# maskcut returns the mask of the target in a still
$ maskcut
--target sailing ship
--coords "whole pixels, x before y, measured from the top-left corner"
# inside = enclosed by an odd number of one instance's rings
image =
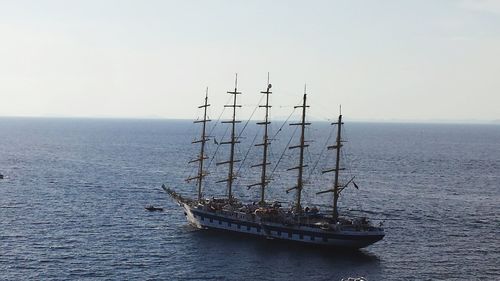
[[[337,127],[336,142],[327,148],[335,152],[335,167],[322,171],[323,174],[334,173],[332,188],[317,193],[333,193],[333,209],[331,213],[321,213],[317,207],[310,208],[302,206],[302,193],[304,188],[305,148],[309,146],[306,140],[306,126],[311,124],[306,121],[307,95],[305,89],[302,100],[302,104],[294,107],[301,110],[301,121],[289,125],[299,126],[300,130],[299,144],[287,148],[298,151],[298,165],[287,170],[298,170],[296,185],[285,192],[295,191],[295,202],[289,207],[285,207],[279,202],[266,200],[266,190],[269,186],[270,180],[268,169],[269,148],[271,141],[269,134],[269,117],[271,86],[268,78],[267,89],[261,93],[265,95],[266,104],[258,106],[265,109],[265,117],[263,121],[256,124],[263,126],[263,137],[262,142],[255,145],[262,147],[262,162],[251,167],[260,167],[260,181],[247,187],[260,186],[260,200],[256,202],[243,202],[234,196],[233,192],[234,182],[236,178],[235,163],[240,161],[235,159],[235,148],[239,141],[236,131],[236,124],[240,122],[235,120],[237,108],[241,107],[237,102],[237,97],[242,93],[237,90],[237,77],[236,75],[235,89],[226,93],[232,95],[232,103],[224,106],[232,109],[232,116],[231,120],[220,122],[230,124],[231,135],[229,140],[219,144],[229,146],[229,159],[215,165],[228,165],[228,173],[226,178],[217,182],[226,182],[228,195],[223,198],[207,198],[203,196],[202,189],[204,180],[208,173],[205,169],[205,160],[209,159],[206,153],[206,145],[210,138],[207,133],[207,123],[211,121],[207,116],[208,100],[208,88],[205,97],[204,104],[198,107],[204,110],[203,119],[193,122],[201,124],[201,138],[192,142],[200,145],[200,151],[198,157],[190,162],[198,164],[197,174],[186,181],[196,180],[198,192],[197,198],[189,198],[164,185],[161,186],[182,208],[189,223],[200,229],[213,229],[235,233],[241,233],[269,239],[276,239],[314,245],[355,249],[366,247],[382,239],[385,235],[384,230],[381,226],[375,226],[365,217],[348,218],[339,214],[338,209],[338,200],[343,190],[350,184],[357,186],[352,179],[342,185],[338,174],[343,170],[340,161],[343,144],[342,133],[342,114],[339,115],[337,121],[331,124]]]

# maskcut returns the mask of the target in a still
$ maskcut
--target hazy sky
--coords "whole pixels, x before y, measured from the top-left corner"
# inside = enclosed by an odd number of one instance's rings
[[[500,119],[500,1],[492,0],[435,1],[352,1],[207,1],[104,1],[46,1],[0,0],[0,116],[158,117],[191,118],[198,116],[196,106],[202,102],[205,86],[209,86],[213,115],[219,112],[229,96],[225,91],[233,89],[234,73],[238,71],[242,105],[255,106],[266,86],[267,72],[271,72],[273,116],[286,116],[291,106],[299,102],[306,82],[312,118],[327,118],[337,115],[338,104],[342,104],[343,113],[352,119],[373,120],[487,120]]]

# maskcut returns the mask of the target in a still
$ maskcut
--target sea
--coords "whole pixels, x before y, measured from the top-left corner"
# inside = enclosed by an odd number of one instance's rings
[[[164,184],[187,196],[197,196],[196,185],[184,180],[196,171],[196,166],[186,163],[199,155],[199,144],[190,144],[199,135],[199,127],[186,120],[158,120],[51,118],[4,118],[0,119],[0,174],[5,176],[0,181],[0,280],[346,280],[351,277],[371,280],[500,280],[500,125],[456,124],[414,124],[346,122],[344,126],[343,181],[353,178],[359,189],[349,185],[342,193],[339,208],[340,215],[365,216],[374,223],[384,227],[386,234],[383,240],[361,250],[348,251],[291,244],[273,240],[195,229],[186,222],[182,211],[160,188]],[[308,165],[305,173],[304,204],[317,205],[323,213],[331,211],[331,194],[316,195],[317,191],[332,188],[332,174],[320,174],[332,164],[335,155],[323,148],[335,140],[335,128],[326,123],[313,124],[307,132],[308,147],[305,158]],[[272,181],[266,189],[266,199],[288,204],[294,200],[295,192],[284,192],[296,183],[296,170],[286,171],[298,163],[296,151],[285,148],[297,143],[298,134],[290,125],[273,122],[270,174]],[[252,145],[260,142],[259,127],[251,122],[239,124],[241,140],[237,147],[238,177],[234,187],[235,196],[249,202],[258,199],[260,189],[246,186],[258,181],[260,170],[249,166],[259,163],[262,152],[261,147]],[[227,194],[226,185],[215,181],[227,177],[227,166],[214,164],[227,158],[227,147],[219,144],[228,137],[227,124],[210,125],[207,166],[211,171],[202,190],[205,197],[221,197]],[[150,212],[144,209],[149,205],[164,208],[162,212]]]

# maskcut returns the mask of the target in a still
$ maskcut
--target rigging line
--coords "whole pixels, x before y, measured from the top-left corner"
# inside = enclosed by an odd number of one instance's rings
[[[240,138],[250,121],[253,116],[258,108],[259,108],[259,106],[264,96],[265,95],[262,95],[257,105],[254,109],[251,115],[240,132],[238,136],[238,138]]]
[[[209,136],[212,135],[213,132],[217,126],[220,122],[220,120],[223,114],[224,114],[225,108],[226,107],[224,107],[220,114],[218,118],[212,127],[208,134]]]
[[[344,176],[345,179],[343,180],[348,180],[349,177],[350,178],[354,178],[355,175],[351,167],[352,166],[351,163],[352,163],[350,158],[348,158],[348,154],[349,154],[345,146],[343,148],[340,152],[340,156],[344,164],[345,171]],[[342,141],[347,142],[347,138],[342,138]],[[340,125],[342,126],[342,130],[345,131],[344,125]],[[357,202],[356,206],[359,206],[359,202]],[[349,176],[348,177],[348,178],[345,178],[345,175]],[[346,134],[344,133],[343,133],[344,135]]]
[[[189,178],[195,175],[196,167],[193,166],[191,169],[191,172],[189,173],[187,178]]]
[[[307,157],[308,164],[309,163],[313,163],[312,159],[313,155],[314,149],[310,148],[310,146],[306,146],[308,147],[305,147],[305,157]],[[311,127],[307,127],[306,129],[306,133],[309,137],[310,140],[306,142],[309,143],[313,143],[315,139],[317,139],[318,138],[314,135],[314,131]],[[309,167],[308,167],[310,171],[311,171]]]
[[[313,163],[313,158],[315,151],[311,146],[307,146],[305,149],[305,154],[307,158],[308,163]],[[308,127],[307,129],[306,127],[307,133],[308,135],[311,140],[307,142],[311,143],[316,142],[313,140],[318,139],[316,135],[316,133],[314,129],[310,127]],[[313,173],[315,172],[314,168],[309,166],[307,169],[309,173],[309,174],[306,181],[307,181],[311,178]]]
[[[260,104],[260,100],[258,104],[246,104],[242,103],[241,105],[244,107],[248,107],[259,106]]]
[[[318,116],[326,121],[330,122],[332,119],[330,114],[331,110],[331,109],[323,105],[323,103],[317,103],[311,102],[310,104],[315,108],[319,108],[321,112],[316,113],[321,116]],[[325,114],[327,115],[324,115]],[[331,117],[328,117],[329,116]]]
[[[262,95],[258,102],[249,118],[246,122],[243,128],[238,136],[239,139],[248,125],[251,119],[255,113],[262,101],[264,97],[264,95]],[[249,148],[246,153],[240,165],[239,166],[237,171],[236,174],[240,174],[239,173],[243,166],[253,146],[258,135],[258,132],[254,137]]]
[[[348,159],[346,154],[345,151],[341,151],[341,156],[343,160],[344,164],[345,162],[344,167],[346,171],[346,175],[347,173],[351,178],[353,175],[353,174],[347,159]]]
[[[216,126],[221,122],[219,122],[222,116],[225,111],[226,107],[223,107],[223,109],[220,114],[218,118],[211,129],[208,134],[209,136],[213,134],[211,133],[215,130]],[[228,104],[230,101],[231,97],[229,98],[228,99],[225,104]]]
[[[273,175],[280,163],[284,156],[284,155],[288,148],[296,133],[299,127],[300,126],[296,126],[296,127],[286,146],[277,162],[271,173],[270,177],[272,178]]]
[[[239,174],[240,171],[243,166],[243,163],[244,165],[246,159],[250,152],[256,139],[259,134],[255,134],[255,136],[252,142],[243,159],[236,173],[237,174]]]
[[[308,158],[304,160],[306,161],[304,162],[308,163],[312,163],[312,156],[311,156],[312,154],[310,150],[309,151],[309,147],[305,147],[304,150],[305,150],[304,153],[304,158]],[[310,166],[306,167],[306,168],[309,173],[312,173],[313,170],[310,169]],[[307,173],[304,173],[304,182],[305,180],[305,174]]]
[[[349,151],[348,147],[343,147],[343,149],[341,151],[341,156],[344,163],[345,163],[344,166],[346,170],[346,173],[351,177],[353,177],[354,174],[352,168],[352,159],[349,158]],[[348,135],[344,125],[340,125],[342,126],[343,135],[346,136]],[[348,138],[347,137],[343,137],[342,139],[344,142],[348,142]]]
[[[288,121],[292,116],[294,113],[296,109],[297,108],[294,108],[290,115],[287,118],[280,127],[275,134],[272,139],[275,139],[280,132],[281,132],[283,127],[285,126]]]
[[[211,165],[213,161],[216,157],[218,151],[221,145],[222,141],[226,135],[228,131],[229,127],[226,127],[226,129],[222,137],[221,142],[219,142],[212,157],[211,158],[211,159],[207,167],[207,169],[210,168]]]
[[[290,138],[282,153],[276,164],[271,173],[270,176],[272,178],[276,170],[279,165],[285,154],[299,127],[300,126],[296,126],[291,137]],[[295,111],[298,107],[295,107],[294,105],[293,110],[291,113],[284,122],[273,137],[274,140],[278,134],[282,131],[282,129],[294,113]]]
[[[306,168],[308,172],[307,179],[304,174],[304,182],[310,182],[308,181],[312,178],[312,174],[314,173],[314,168],[309,166]],[[313,163],[312,158],[313,157],[311,151],[310,152],[309,147],[306,147],[305,150],[305,154],[308,159],[307,158],[308,163]]]
[[[327,149],[326,148],[332,137],[334,132],[334,129],[332,129],[331,128],[330,133],[325,143],[322,147],[323,147],[317,160],[313,166],[309,175],[308,176],[307,180],[309,181],[312,175],[313,171],[315,171],[317,166],[319,163],[325,151],[327,151]]]
[[[192,176],[194,172],[195,167],[187,163],[186,162],[183,170],[183,174],[187,174],[188,176],[188,178]],[[189,174],[188,172],[189,170]]]

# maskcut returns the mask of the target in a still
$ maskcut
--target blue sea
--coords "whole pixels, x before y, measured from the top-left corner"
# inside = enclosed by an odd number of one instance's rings
[[[0,183],[0,280],[339,280],[350,277],[363,277],[370,280],[500,280],[500,125],[345,123],[345,160],[347,180],[353,174],[359,189],[350,187],[344,190],[340,203],[340,214],[369,217],[375,224],[383,223],[387,236],[381,241],[360,251],[342,252],[332,249],[312,248],[280,242],[195,229],[188,225],[181,210],[159,187],[164,184],[186,195],[196,196],[195,186],[184,181],[195,170],[187,162],[198,155],[198,147],[191,144],[199,129],[189,121],[148,120],[27,118],[0,118],[0,171],[5,177]],[[306,174],[307,184],[304,190],[304,203],[317,204],[326,213],[332,200],[329,194],[318,196],[314,192],[331,187],[331,179],[314,171],[326,168],[331,164],[332,155],[322,150],[332,132],[327,124],[313,124],[307,135],[312,141],[306,155],[310,170]],[[292,202],[294,193],[286,194],[284,190],[293,186],[295,173],[286,169],[297,164],[295,155],[283,151],[294,132],[287,125],[281,134],[276,134],[280,125],[277,121],[273,132],[272,163],[279,162],[266,194],[270,200]],[[258,180],[259,170],[243,166],[258,163],[260,148],[247,149],[259,139],[257,126],[249,124],[238,150],[238,157],[244,161],[234,188],[236,195],[246,201],[257,200],[259,190],[245,187]],[[227,168],[210,163],[212,174],[208,177],[204,192],[206,196],[225,196],[226,186],[213,182],[224,177]],[[223,123],[211,132],[219,143],[224,138],[225,128]],[[224,152],[215,154],[215,141],[210,143],[209,155],[217,155],[213,162],[226,160]],[[147,212],[144,207],[150,204],[164,208],[164,212]]]

